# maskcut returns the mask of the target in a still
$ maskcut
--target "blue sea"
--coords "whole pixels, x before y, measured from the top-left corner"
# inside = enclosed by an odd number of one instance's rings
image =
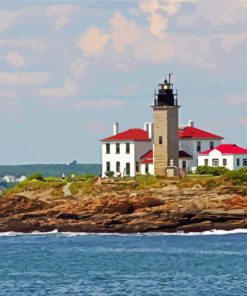
[[[199,234],[150,234],[122,235],[114,234],[110,235],[80,234],[67,233],[27,234],[10,233],[0,234],[0,295],[22,296],[51,295],[92,295],[96,296],[113,295],[147,295],[151,296],[158,295],[208,295],[247,295],[247,232],[241,230],[230,232],[218,231]]]

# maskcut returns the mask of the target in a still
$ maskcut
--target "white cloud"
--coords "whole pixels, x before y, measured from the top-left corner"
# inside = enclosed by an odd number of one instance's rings
[[[14,25],[17,18],[19,16],[24,13],[22,12],[24,11],[16,11],[4,10],[0,10],[0,32],[4,32],[5,31],[9,28]]]
[[[25,61],[24,63],[24,58],[17,52],[12,52],[6,55],[5,56],[6,60],[12,65],[16,67],[20,67],[24,65]]]
[[[130,84],[125,84],[121,86],[119,90],[118,90],[116,94],[122,96],[132,96],[138,93],[138,92],[140,88],[139,84],[135,83],[128,83]]]
[[[196,21],[200,19],[200,15],[191,13],[192,14],[180,15],[178,16],[176,22],[176,24],[180,27],[192,26]]]
[[[59,30],[66,25],[69,21],[73,12],[75,11],[75,6],[69,5],[52,5],[47,8],[47,15],[50,17],[55,19],[55,21],[54,26],[55,30]]]
[[[82,129],[88,133],[101,134],[106,131],[109,130],[108,126],[103,122],[100,121],[96,119],[90,119],[92,120],[88,121],[82,125]]]
[[[45,50],[47,46],[45,42],[43,40],[35,38],[28,38],[24,39],[12,39],[8,41],[7,40],[7,44],[9,44],[16,47],[26,47],[31,49],[34,51],[41,52]]]
[[[234,105],[247,104],[247,88],[244,92],[232,97],[227,99],[226,102],[226,103],[230,105]]]
[[[87,70],[90,65],[91,64],[84,59],[85,58],[80,57],[76,57],[74,61],[70,63],[70,69],[73,73],[74,75],[79,76],[83,75],[85,74]]]
[[[200,21],[207,22],[207,26],[211,25],[214,27],[228,25],[232,25],[234,26],[239,24],[243,24],[247,22],[246,16],[247,10],[246,0],[234,0],[230,1],[194,1],[195,5],[195,8],[193,12],[185,15],[178,16],[177,21],[178,26],[189,26],[193,25],[196,21]],[[193,2],[192,0],[189,2]],[[196,27],[198,28],[198,24]]]
[[[73,108],[76,109],[106,109],[110,108],[117,107],[124,105],[125,101],[124,100],[116,99],[102,99],[100,100],[84,100],[79,102],[75,104]]]
[[[37,85],[41,84],[47,81],[50,75],[48,73],[44,72],[26,72],[12,73],[0,72],[0,84],[10,86],[20,86]]]
[[[99,56],[104,53],[104,50],[105,46],[109,40],[109,35],[107,34],[102,33],[97,27],[93,26],[91,26],[79,39],[79,44],[80,48],[84,51],[85,54],[90,55],[94,55]]]
[[[110,23],[112,27],[112,39],[114,48],[116,52],[123,53],[126,45],[131,45],[136,40],[140,33],[140,29],[139,28],[134,22],[130,21],[127,20],[120,12],[116,12],[112,18],[110,19]]]
[[[141,38],[138,41],[133,47],[133,56],[135,60],[140,60],[145,62],[154,63],[162,63],[166,62],[170,60],[174,57],[174,50],[171,42],[166,41],[162,41],[162,42],[157,39],[151,38],[153,37],[148,35],[144,34],[143,34]]]
[[[47,88],[41,89],[38,91],[40,95],[45,96],[43,97],[58,98],[66,98],[76,94],[78,90],[78,86],[77,86],[76,82],[73,81],[69,79],[66,79],[64,84],[62,87],[54,88]]]
[[[143,0],[139,5],[140,10],[141,10],[148,15],[148,18],[150,26],[150,32],[160,39],[160,40],[164,39],[168,21],[164,15],[160,14],[160,1],[156,0]]]
[[[181,6],[181,3],[186,2],[195,2],[196,0],[192,1],[194,0],[161,0],[160,3],[160,9],[164,11],[167,15],[172,16],[176,14],[179,10]]]
[[[118,62],[114,65],[116,70],[118,70],[122,72],[129,72],[131,68],[129,65],[123,62],[120,61]]]
[[[15,93],[13,90],[0,90],[0,97],[15,98],[17,97],[16,91]]]
[[[150,32],[160,39],[161,41],[165,38],[167,33],[166,32],[168,25],[168,16],[172,16],[176,14],[179,10],[181,6],[181,3],[186,2],[195,2],[195,0],[142,0],[139,4],[139,9],[146,14],[150,25]]]
[[[247,126],[247,117],[242,117],[238,119],[237,122],[239,124],[243,126]]]
[[[202,37],[190,35],[174,34],[169,36],[169,40],[173,45],[174,54],[174,58],[182,64],[189,65],[193,65],[205,68],[210,69],[214,68],[216,66],[216,62],[215,57],[212,53],[212,37]]]
[[[229,51],[235,46],[242,43],[243,42],[247,39],[247,33],[245,32],[240,32],[242,33],[235,34],[231,34],[227,35],[225,34],[220,36],[221,42],[221,46],[223,50],[227,52]]]

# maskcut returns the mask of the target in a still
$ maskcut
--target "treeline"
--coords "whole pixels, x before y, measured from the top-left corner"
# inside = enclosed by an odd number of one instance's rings
[[[18,178],[22,176],[22,175],[29,176],[35,173],[39,173],[46,177],[54,176],[55,177],[61,177],[63,173],[67,176],[73,174],[93,174],[97,175],[101,174],[101,164],[84,164],[72,163],[68,165],[64,164],[41,164],[19,165],[0,165],[0,177],[7,175],[12,175]]]

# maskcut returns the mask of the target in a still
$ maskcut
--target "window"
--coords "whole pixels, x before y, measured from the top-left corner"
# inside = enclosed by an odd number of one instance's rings
[[[237,159],[237,166],[240,166],[240,159]]]
[[[145,174],[148,174],[149,172],[149,168],[148,164],[145,164]]]
[[[199,141],[197,141],[197,152],[201,152],[201,142]]]
[[[227,159],[224,158],[223,161],[223,166],[227,166]]]
[[[126,143],[126,154],[129,154],[130,152],[130,143]]]
[[[118,143],[116,143],[116,154],[119,154],[120,152],[120,144]]]
[[[163,139],[162,136],[159,136],[159,144],[162,144],[163,143]]]
[[[214,148],[214,141],[210,141],[209,145],[211,150],[212,149]]]
[[[110,162],[106,162],[106,171],[109,172],[110,172]]]
[[[106,154],[110,154],[110,143],[106,143]]]
[[[219,166],[219,159],[212,159],[212,166]]]
[[[116,163],[116,172],[120,172],[120,162],[118,160]]]
[[[208,166],[209,162],[208,159],[204,159],[204,166]]]
[[[130,174],[130,163],[126,163],[126,175],[129,176]]]
[[[247,166],[247,159],[243,159],[243,166]]]
[[[139,172],[139,162],[137,160],[136,165],[136,172]]]

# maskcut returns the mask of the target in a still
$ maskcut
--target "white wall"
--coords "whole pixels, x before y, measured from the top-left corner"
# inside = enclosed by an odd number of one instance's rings
[[[183,169],[183,161],[186,161],[186,170],[189,171],[191,166],[191,163],[192,159],[188,159],[180,158],[179,161],[179,168],[182,169]]]
[[[116,169],[116,162],[120,161],[120,171],[122,177],[123,175],[126,167],[126,163],[130,163],[130,176],[135,176],[136,174],[136,162],[139,161],[140,157],[150,150],[152,148],[152,144],[151,141],[113,141],[115,142],[112,141],[108,142],[103,142],[102,145],[102,176],[105,176],[106,168],[106,162],[110,162],[110,170],[117,174]],[[106,154],[106,143],[110,143],[110,154]],[[120,143],[120,153],[116,155],[116,143]],[[130,143],[130,152],[128,155],[126,152],[126,143]]]
[[[210,155],[202,155],[198,156],[198,165],[200,166],[204,166],[205,164],[205,159],[208,159],[208,165],[211,166],[212,166],[212,160],[215,159],[219,159],[219,166],[223,166],[223,159],[227,159],[227,163],[226,168],[228,168],[230,170],[237,170],[241,168],[247,168],[247,166],[244,166],[243,164],[243,160],[246,159],[247,159],[247,155],[239,155],[223,154],[219,151],[217,150],[213,150],[213,151],[208,154]],[[238,167],[237,164],[237,159],[241,160],[240,161],[240,165]]]
[[[213,141],[214,143],[214,147],[216,147],[220,145],[222,140],[209,140],[211,139],[203,140],[198,140],[184,139],[180,139],[179,142],[179,150],[183,150],[192,156],[193,158],[190,162],[189,166],[189,170],[192,170],[193,167],[197,167],[198,163],[198,157],[199,153],[197,151],[197,142],[200,141],[201,143],[201,152],[206,151],[210,149],[210,142]]]
[[[147,164],[148,166],[148,172],[150,175],[154,175],[154,166],[151,162],[151,164]],[[141,174],[144,175],[146,174],[145,170],[146,166],[145,162],[144,164],[143,162],[141,165]]]

